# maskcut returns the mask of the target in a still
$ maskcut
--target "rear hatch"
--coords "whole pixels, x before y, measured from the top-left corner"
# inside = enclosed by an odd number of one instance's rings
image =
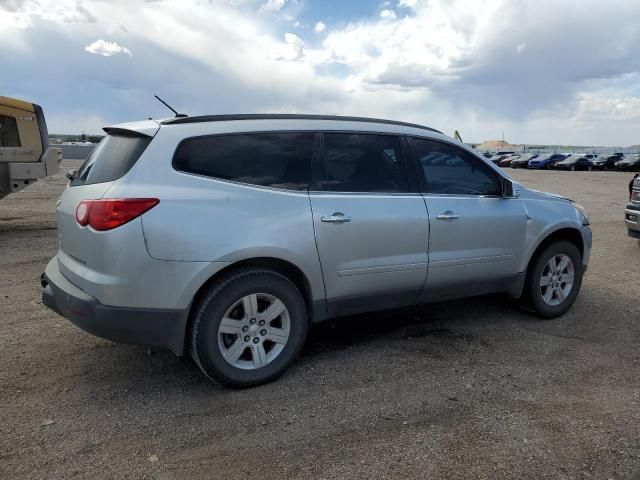
[[[103,198],[111,186],[131,169],[141,156],[151,141],[159,125],[153,121],[156,129],[127,129],[119,127],[105,128],[107,135],[98,145],[71,179],[68,186],[61,196],[56,212],[59,246],[59,263],[64,274],[75,284],[89,269],[98,272],[104,271],[104,263],[110,260],[101,250],[104,238],[110,232],[101,232],[88,228],[81,227],[76,220],[76,211],[82,200],[93,200]],[[144,125],[149,122],[139,122]]]

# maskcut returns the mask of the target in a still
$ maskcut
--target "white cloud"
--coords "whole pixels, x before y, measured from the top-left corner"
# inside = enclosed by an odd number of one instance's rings
[[[385,19],[392,20],[396,19],[396,15],[394,11],[389,9],[385,9],[380,12],[380,18]]]
[[[314,27],[314,31],[317,33],[321,33],[325,31],[326,27],[326,25],[322,22],[317,22]]]
[[[131,51],[125,47],[121,46],[115,42],[111,42],[99,39],[85,47],[85,51],[89,52],[89,53],[101,55],[107,57],[119,54],[124,54],[132,56]]]
[[[288,0],[268,0],[262,5],[261,9],[265,11],[273,12],[277,12],[281,10],[284,6],[287,1]]]
[[[395,0],[379,8],[397,13],[371,18],[365,8],[360,19],[332,22],[331,27],[293,30],[302,1],[270,0],[182,0],[178,2],[106,2],[102,0],[0,0],[0,26],[4,47],[38,65],[46,56],[61,58],[80,72],[76,83],[87,90],[87,96],[98,100],[84,106],[84,118],[94,114],[108,121],[124,110],[142,119],[147,113],[139,95],[165,68],[186,73],[165,86],[168,99],[180,97],[189,113],[218,111],[278,111],[373,115],[429,124],[449,132],[460,128],[465,139],[478,140],[499,136],[503,129],[511,141],[530,142],[637,143],[640,58],[636,51],[640,40],[640,3],[622,0],[567,2],[541,0]],[[127,68],[107,62],[111,71],[85,67],[83,47],[99,55],[132,54],[123,44],[136,51],[136,62],[128,62]],[[34,87],[14,79],[21,68],[11,61],[2,63],[7,91],[20,91],[31,98]],[[68,106],[51,110],[51,118],[62,118]],[[583,28],[598,23],[598,29]]]
[[[0,2],[0,27],[4,26],[25,29],[33,26],[34,22],[39,19],[61,24],[90,23],[94,23],[98,20],[85,6],[82,1],[74,1],[64,0],[49,3],[36,0],[4,0]]]
[[[278,60],[297,61],[303,58],[304,54],[304,42],[296,35],[292,33],[285,33],[284,37],[285,39],[285,46],[281,49],[279,55],[275,58]]]

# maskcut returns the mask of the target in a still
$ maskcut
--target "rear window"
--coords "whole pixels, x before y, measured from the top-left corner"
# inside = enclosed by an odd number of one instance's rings
[[[16,119],[13,117],[4,115],[0,115],[0,147],[21,147],[21,146]]]
[[[76,178],[71,182],[71,186],[101,183],[117,180],[127,173],[140,157],[151,141],[150,137],[143,136],[111,135],[105,137],[96,147],[76,174]]]
[[[226,180],[255,185],[288,190],[308,190],[311,160],[314,140],[314,133],[253,133],[247,134],[219,135],[187,139],[180,144],[175,154],[173,162],[174,168],[180,171]]]

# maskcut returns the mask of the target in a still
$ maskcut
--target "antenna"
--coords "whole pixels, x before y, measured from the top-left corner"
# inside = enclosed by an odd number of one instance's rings
[[[157,95],[154,95],[154,97],[169,109],[174,113],[176,118],[181,118],[188,117],[186,116],[188,115],[179,113],[166,102]]]

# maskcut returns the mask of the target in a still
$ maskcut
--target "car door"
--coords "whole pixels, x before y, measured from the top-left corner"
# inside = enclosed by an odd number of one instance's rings
[[[501,176],[481,159],[455,145],[430,139],[411,138],[409,142],[414,153],[423,196],[429,213],[430,230],[429,251],[429,268],[425,293],[429,297],[429,289],[466,286],[479,287],[479,291],[491,291],[494,284],[499,291],[498,285],[517,275],[524,249],[527,220],[524,204],[517,198],[502,198]],[[441,158],[443,154],[450,158],[445,162],[433,163],[432,158]]]
[[[428,223],[426,207],[417,187],[412,190],[409,186],[401,141],[398,136],[366,133],[324,133],[322,137],[322,145],[315,164],[310,195],[316,239],[325,284],[328,312],[335,315],[396,306],[414,302],[422,289],[426,276],[428,261]]]
[[[586,158],[580,158],[578,161],[577,169],[578,168],[587,170],[590,164],[589,160]]]

